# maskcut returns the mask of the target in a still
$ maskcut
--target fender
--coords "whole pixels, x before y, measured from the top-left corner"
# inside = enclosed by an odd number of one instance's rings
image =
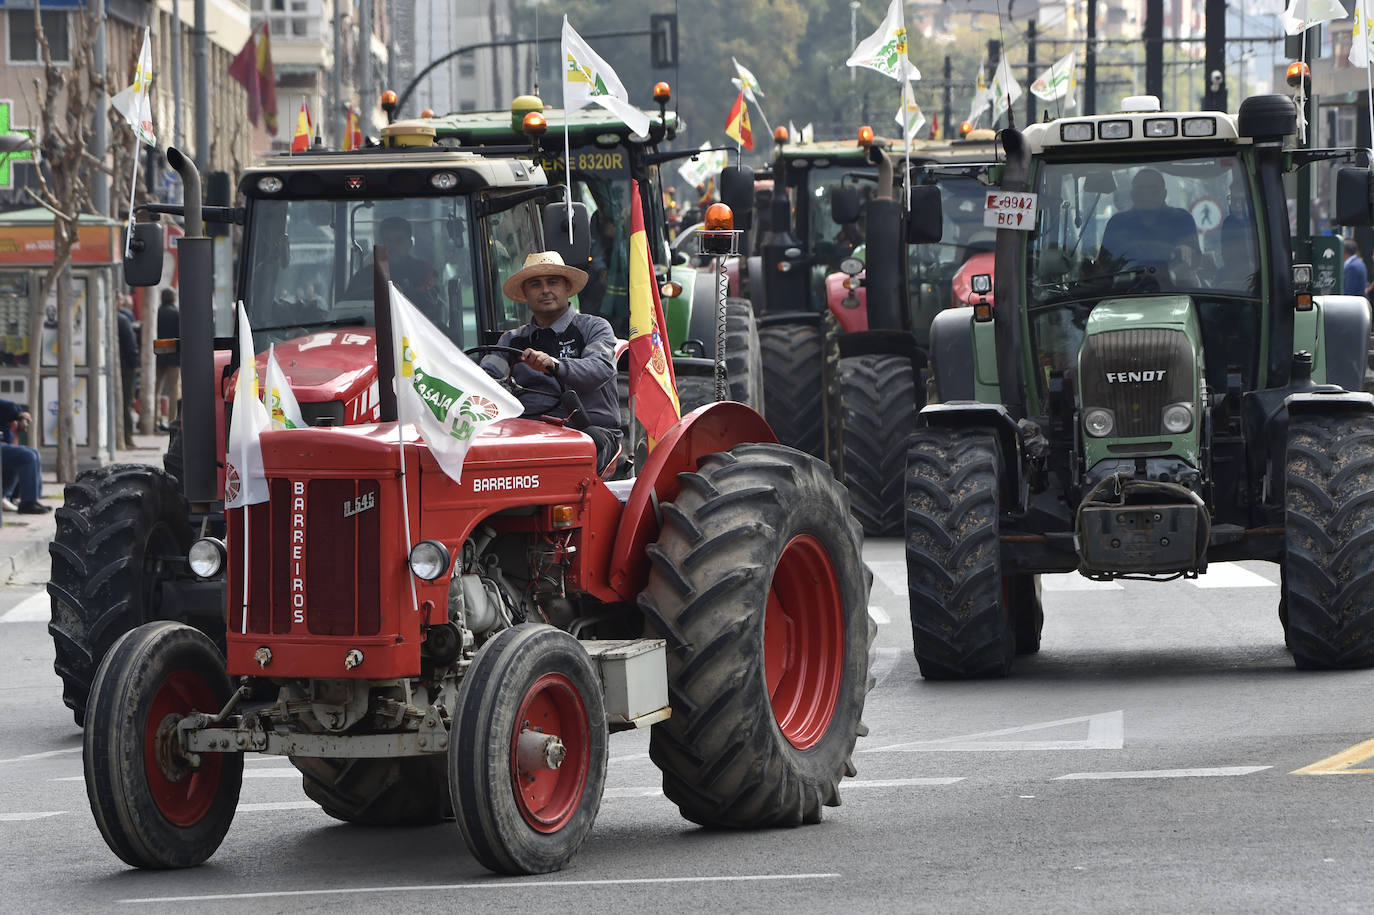
[[[1320,321],[1320,334],[1318,360],[1324,367],[1324,379],[1326,383],[1339,385],[1349,391],[1363,391],[1370,333],[1370,308],[1368,300],[1361,296],[1330,295],[1315,298],[1314,306]]]
[[[997,434],[1002,456],[1002,507],[1005,512],[1023,513],[1027,508],[1029,480],[1021,447],[1020,431],[1014,418],[1002,405],[981,403],[972,401],[956,401],[926,405],[918,415],[918,426],[937,428],[961,429],[973,427],[990,427]]]
[[[1337,412],[1357,412],[1374,413],[1374,394],[1361,391],[1294,393],[1285,399],[1284,403],[1289,415],[1307,415]]]
[[[743,442],[777,443],[777,438],[762,417],[748,406],[734,402],[717,402],[702,407],[679,420],[650,453],[626,503],[618,525],[611,554],[609,584],[627,600],[633,601],[648,581],[649,561],[645,547],[659,532],[658,503],[674,501],[680,490],[678,474],[695,470],[702,456],[727,450]]]

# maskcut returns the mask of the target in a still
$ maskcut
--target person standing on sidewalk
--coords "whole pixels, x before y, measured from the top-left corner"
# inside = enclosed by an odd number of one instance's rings
[[[121,294],[117,317],[122,393],[124,447],[133,448],[133,408],[137,374],[141,351],[139,340],[134,328],[134,317],[130,307],[132,299],[126,294]]]
[[[156,358],[156,379],[154,396],[158,411],[156,428],[158,432],[167,432],[170,421],[177,417],[180,388],[179,350],[175,353],[157,353]],[[179,339],[179,311],[176,301],[176,291],[170,288],[164,288],[161,293],[161,302],[157,316],[157,338],[162,339]],[[163,397],[166,404],[166,413],[162,413]]]
[[[35,448],[14,444],[10,425],[17,425],[18,431],[23,432],[32,427],[31,415],[17,404],[7,400],[0,399],[0,460],[3,470],[3,479],[0,484],[6,498],[17,491],[18,499],[17,511],[21,514],[43,514],[51,511],[51,506],[40,503],[42,482],[40,454]]]

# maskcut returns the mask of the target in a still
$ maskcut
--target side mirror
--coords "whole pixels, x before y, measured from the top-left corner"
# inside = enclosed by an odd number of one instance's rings
[[[161,281],[163,264],[163,234],[161,224],[153,222],[134,223],[132,229],[133,233],[123,262],[125,281],[129,286],[140,287],[149,287],[158,285]]]
[[[935,185],[919,185],[911,188],[910,209],[908,213],[906,226],[907,244],[934,244],[941,240],[943,233],[942,202],[939,187]]]
[[[728,166],[722,169],[719,184],[721,201],[730,207],[734,215],[734,227],[738,230],[747,230],[751,228],[754,205],[754,176],[753,169],[747,166]]]
[[[860,201],[857,187],[851,184],[846,184],[833,189],[830,196],[831,210],[832,217],[835,223],[843,225],[857,222],[860,216]]]
[[[1335,222],[1340,225],[1361,227],[1374,225],[1374,169],[1349,167],[1338,169],[1336,176]]]
[[[569,223],[568,204],[559,202],[546,205],[543,211],[543,230],[545,249],[559,253],[565,264],[585,270],[590,261],[591,242],[588,210],[584,203],[572,203],[572,237],[569,237]]]

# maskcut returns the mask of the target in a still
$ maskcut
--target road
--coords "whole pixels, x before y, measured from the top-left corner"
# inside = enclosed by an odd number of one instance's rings
[[[105,847],[89,814],[81,774],[79,733],[62,703],[37,585],[0,587],[0,911],[364,912],[384,906],[411,911],[537,911],[1192,912],[1368,912],[1374,895],[1374,672],[1306,673],[1294,671],[1277,623],[1277,569],[1256,562],[1218,567],[1200,582],[1097,584],[1069,575],[1045,580],[1046,625],[1042,652],[1018,660],[1010,679],[989,682],[927,683],[912,659],[900,542],[878,540],[864,549],[875,576],[871,612],[881,624],[873,655],[877,684],[865,708],[871,735],[858,743],[857,776],[842,785],[843,804],[815,827],[747,833],[705,831],[688,824],[661,795],[644,733],[614,735],[606,796],[590,839],[567,870],[544,878],[494,879],[468,856],[455,826],[379,831],[337,824],[304,798],[295,771],[285,761],[250,757],[238,816],[223,846],[205,867],[169,873],[130,872]]]

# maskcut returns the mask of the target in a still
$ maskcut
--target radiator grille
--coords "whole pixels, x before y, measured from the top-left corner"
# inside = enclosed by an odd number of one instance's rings
[[[376,635],[380,630],[380,486],[377,480],[306,480],[271,479],[269,501],[248,507],[249,581],[250,606],[247,624],[248,632],[284,634],[294,631],[329,636]],[[230,557],[230,627],[236,629],[242,626],[244,510],[229,511]],[[344,508],[370,502],[370,507],[345,517]]]
[[[1162,434],[1162,412],[1171,403],[1192,401],[1195,382],[1192,369],[1194,356],[1186,335],[1182,331],[1148,328],[1111,331],[1090,336],[1084,344],[1080,364],[1084,408],[1105,407],[1113,412],[1115,423],[1112,437],[1156,436]],[[1157,373],[1164,372],[1162,381]]]

